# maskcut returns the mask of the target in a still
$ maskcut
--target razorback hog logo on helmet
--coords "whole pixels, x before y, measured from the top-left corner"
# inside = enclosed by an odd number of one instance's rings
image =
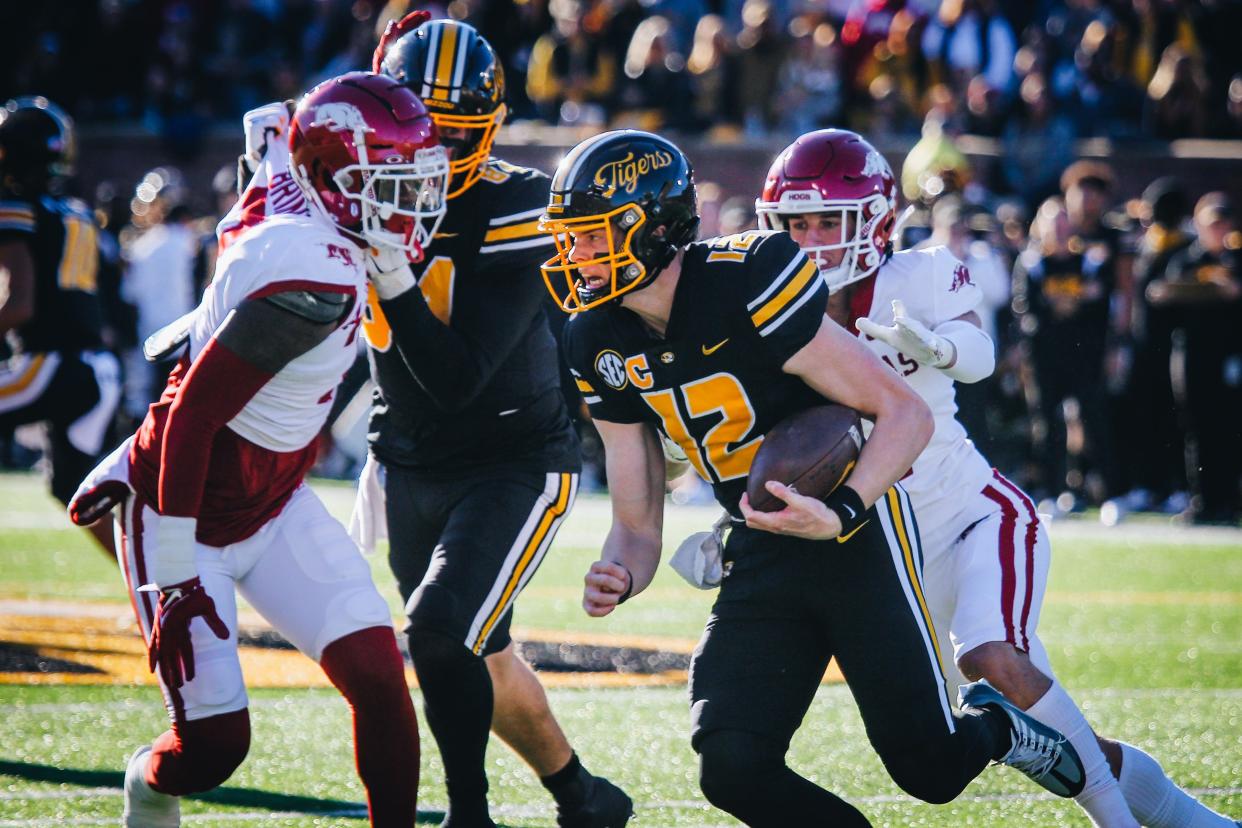
[[[955,268],[950,288],[950,292],[956,292],[966,285],[973,285],[969,272],[965,265],[959,263]]]
[[[315,119],[312,126],[324,126],[333,132],[352,131],[360,128],[364,131],[373,131],[368,125],[361,112],[352,104],[341,102],[331,102],[317,106],[315,110]]]
[[[623,158],[605,163],[596,172],[593,179],[594,183],[605,189],[604,197],[611,197],[620,187],[627,193],[633,193],[636,187],[638,177],[654,170],[670,166],[674,160],[672,154],[664,151],[645,152],[636,159],[635,152],[631,151]]]
[[[891,174],[888,163],[878,151],[872,150],[867,154],[861,174],[863,176],[888,173]]]

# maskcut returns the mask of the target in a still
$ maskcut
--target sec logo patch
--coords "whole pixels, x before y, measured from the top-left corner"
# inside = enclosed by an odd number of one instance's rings
[[[613,350],[605,350],[598,354],[595,361],[595,370],[605,384],[616,390],[622,390],[628,382],[623,359],[619,353]]]

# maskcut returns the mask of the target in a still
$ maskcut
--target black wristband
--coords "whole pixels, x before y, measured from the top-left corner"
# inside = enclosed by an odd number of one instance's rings
[[[847,536],[867,521],[867,510],[857,492],[847,485],[840,485],[822,501],[840,518],[842,528],[838,537]]]
[[[627,587],[618,600],[618,605],[625,602],[631,597],[633,592],[634,580],[632,574],[628,568],[623,565],[618,563],[625,571],[628,577],[628,583]]]

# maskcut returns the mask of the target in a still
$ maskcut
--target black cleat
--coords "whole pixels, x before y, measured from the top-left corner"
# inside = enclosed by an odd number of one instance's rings
[[[1057,796],[1071,798],[1081,793],[1085,784],[1085,771],[1076,750],[1059,731],[1033,718],[1015,705],[985,681],[980,681],[963,686],[959,692],[959,707],[979,709],[989,707],[1007,715],[1012,745],[1004,756],[996,761],[1014,768]]]
[[[591,776],[589,788],[584,805],[571,811],[564,811],[558,806],[557,825],[561,828],[624,828],[633,815],[633,803],[629,796],[621,789],[603,777]]]

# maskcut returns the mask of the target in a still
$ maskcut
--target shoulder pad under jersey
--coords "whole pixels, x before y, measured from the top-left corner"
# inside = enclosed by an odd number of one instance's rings
[[[266,301],[280,308],[317,324],[324,324],[340,320],[349,310],[352,297],[346,293],[331,291],[294,290],[277,293],[262,297]]]

